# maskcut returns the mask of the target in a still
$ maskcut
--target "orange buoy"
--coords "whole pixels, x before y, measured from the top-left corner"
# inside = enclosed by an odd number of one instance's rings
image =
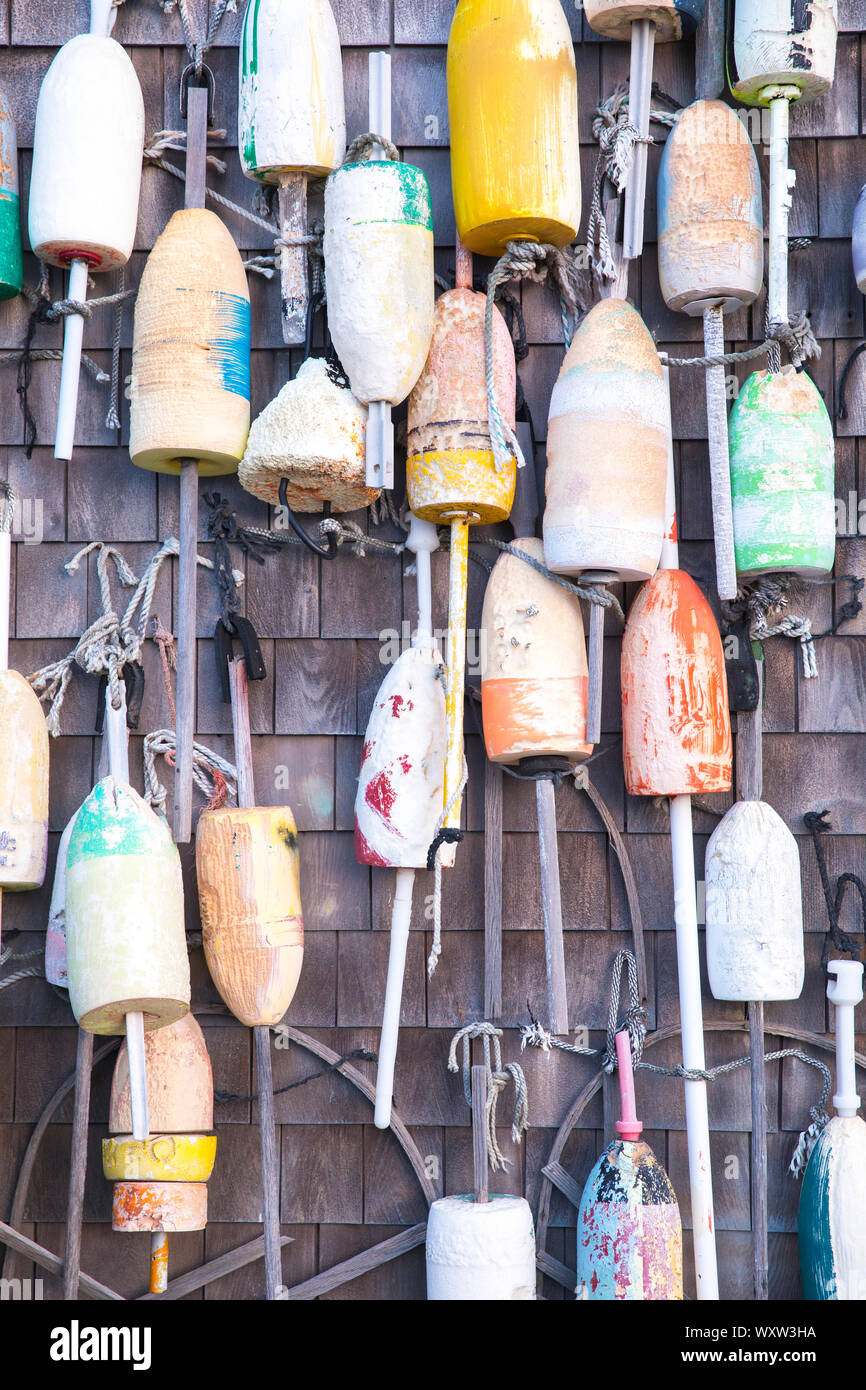
[[[145,1036],[148,1107],[152,1132],[142,1142],[133,1138],[128,1055],[126,1044],[121,1048],[112,1082],[109,1123],[111,1137],[103,1141],[103,1168],[106,1178],[115,1182],[112,1226],[115,1231],[130,1232],[149,1231],[152,1235],[150,1292],[161,1293],[166,1289],[168,1261],[167,1233],[203,1229],[207,1221],[207,1181],[213,1169],[217,1141],[213,1129],[213,1085],[211,1065],[202,1031],[192,1014],[187,1014],[178,1022]]]

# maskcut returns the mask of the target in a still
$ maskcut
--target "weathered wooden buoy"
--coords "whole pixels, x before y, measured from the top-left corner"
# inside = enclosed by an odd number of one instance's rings
[[[669,417],[663,373],[655,344],[637,312],[624,300],[606,299],[596,304],[581,324],[566,355],[551,397],[548,430],[544,551],[547,566],[556,573],[576,574],[584,570],[611,570],[623,580],[647,579],[657,569],[664,530]]]
[[[415,870],[426,868],[428,853],[442,809],[446,739],[446,704],[441,681],[442,665],[432,631],[431,554],[439,547],[435,525],[412,516],[406,546],[415,555],[418,622],[413,644],[398,657],[379,689],[367,727],[355,805],[355,854],[360,863],[397,869],[386,989],[376,1082],[375,1124],[382,1129],[390,1125],[393,1083],[406,956],[409,935]]]
[[[852,233],[852,257],[855,280],[861,293],[866,294],[866,184],[860,192],[853,216]]]
[[[279,504],[280,482],[286,480],[286,500],[293,511],[320,512],[325,501],[338,513],[366,507],[379,496],[379,489],[367,488],[365,474],[365,443],[368,409],[355,399],[350,389],[340,384],[323,358],[308,358],[296,374],[252,423],[238,478],[246,490],[275,506]]]
[[[45,955],[45,974],[48,981],[59,988],[68,988],[68,977],[66,947],[66,870],[69,841],[78,812],[76,811],[62,832],[56,859],[46,934]]]
[[[303,932],[296,825],[289,807],[240,807],[204,811],[199,820],[196,841],[196,859],[205,956],[214,982],[231,1011],[245,1026],[270,1026],[280,1022],[294,995],[303,963]]]
[[[39,887],[43,882],[47,864],[49,739],[44,715],[38,698],[24,677],[16,670],[4,669],[5,660],[0,654],[0,740],[4,749],[0,765],[0,890],[20,891]]]
[[[584,7],[586,18],[592,28],[606,37],[631,42],[628,114],[630,124],[637,129],[640,138],[635,146],[626,186],[623,237],[623,256],[626,261],[637,258],[642,252],[644,231],[644,210],[654,49],[655,43],[681,39],[692,35],[703,15],[705,0],[586,0]]]
[[[19,189],[17,133],[14,113],[4,94],[0,90],[0,300],[8,299],[20,293],[23,281],[23,265]]]
[[[147,1093],[151,1132],[144,1142],[133,1138],[129,1082],[129,1062],[126,1044],[120,1050],[112,1082],[109,1121],[110,1138],[103,1140],[103,1169],[105,1177],[114,1183],[112,1228],[117,1232],[149,1232],[152,1236],[150,1292],[165,1292],[168,1266],[168,1232],[203,1230],[207,1221],[207,1183],[214,1166],[217,1142],[213,1129],[213,1083],[211,1066],[203,1033],[191,1012],[176,1022],[146,1036]]]
[[[648,1144],[640,1140],[643,1125],[636,1117],[631,1048],[627,1030],[616,1034],[622,1118],[616,1125],[618,1136],[601,1155],[586,1181],[577,1219],[577,1299],[588,1301],[634,1300],[683,1300],[682,1226],[676,1195],[665,1170]]]
[[[42,82],[37,105],[29,199],[29,238],[34,254],[44,262],[70,270],[68,298],[80,302],[86,300],[88,271],[106,271],[126,264],[133,249],[138,210],[144,136],[144,102],[136,72],[124,49],[109,36],[115,14],[110,0],[91,0],[91,30],[68,41],[56,54]],[[55,457],[69,460],[73,446],[83,328],[83,316],[74,313],[66,318]]]
[[[450,30],[447,54],[447,76],[453,198],[459,238],[472,252],[499,258],[509,242],[522,240],[564,246],[575,238],[581,217],[577,84],[573,43],[560,0],[459,0]]]
[[[685,109],[669,137],[662,157],[658,187],[658,254],[660,286],[668,308],[704,319],[704,347],[707,357],[724,355],[723,314],[752,303],[761,289],[763,266],[763,229],[760,176],[754,149],[742,122],[724,102],[700,100]],[[705,372],[717,583],[720,598],[731,600],[737,596],[737,580],[734,553],[724,365],[716,365]]]
[[[281,268],[284,342],[295,345],[304,343],[307,305],[307,257],[305,244],[297,242],[307,233],[307,178],[327,175],[344,160],[346,142],[342,62],[337,26],[328,0],[252,0],[245,13],[239,49],[238,145],[242,168],[247,177],[278,186],[282,238],[296,244],[281,247]]]
[[[829,961],[827,995],[835,1007],[836,1063],[836,1092],[832,1098],[837,1113],[823,1129],[808,1159],[799,1202],[798,1231],[802,1289],[806,1301],[862,1301],[866,1295],[866,1204],[863,1199],[864,1174],[866,1170],[866,1124],[857,1113],[861,1102],[856,1088],[854,1008],[861,1002],[863,965],[857,961]]]
[[[329,176],[325,185],[323,249],[328,280],[328,325],[335,348],[357,398],[369,406],[366,452],[367,485],[393,487],[393,431],[390,408],[404,400],[418,379],[427,356],[433,326],[434,288],[432,211],[429,184],[423,171],[392,157],[390,54],[369,54],[369,115],[371,132],[388,142],[389,158],[384,158],[384,147],[373,141],[367,160],[348,162]]]
[[[731,479],[736,568],[742,579],[780,570],[809,576],[832,571],[835,555],[835,458],[832,426],[824,403],[811,377],[788,366],[779,373],[755,372],[747,379],[734,402],[729,423]]]
[[[197,459],[201,473],[209,476],[235,472],[245,450],[250,420],[250,302],[245,273],[239,251],[223,221],[206,209],[185,209],[175,213],[153,247],[144,270],[135,307],[130,402],[130,453],[134,464],[145,469],[179,474],[182,459]]]
[[[428,1215],[426,1245],[427,1301],[528,1301],[536,1298],[536,1253],[534,1227],[530,1206],[523,1197],[491,1193],[488,1202],[477,1202],[472,1195],[443,1197],[433,1202]]]
[[[482,619],[482,714],[487,757],[495,763],[515,764],[525,757],[564,757],[573,763],[588,758],[593,746],[586,742],[587,659],[580,600],[517,558],[506,553],[498,559],[485,589]],[[514,546],[543,564],[543,543],[534,538],[515,539]]]
[[[190,982],[185,933],[180,860],[167,826],[132,788],[109,776],[99,782],[80,808],[69,841],[66,865],[66,926],[70,1003],[81,1028],[99,1034],[123,1034],[126,1014],[143,1012],[145,1029],[163,1028],[188,1013]]]
[[[805,966],[799,854],[794,836],[771,806],[759,800],[739,801],[727,811],[708,842],[705,865],[706,909],[706,952],[710,987],[714,997],[721,1000],[764,1001],[797,999],[803,988]]]

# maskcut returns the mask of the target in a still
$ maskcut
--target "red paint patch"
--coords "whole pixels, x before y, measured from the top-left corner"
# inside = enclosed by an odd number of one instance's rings
[[[354,834],[354,843],[356,859],[359,863],[384,867],[390,867],[387,861],[371,847],[356,822]]]
[[[387,770],[383,770],[368,782],[364,795],[365,802],[387,820],[396,798],[396,793],[392,784]]]

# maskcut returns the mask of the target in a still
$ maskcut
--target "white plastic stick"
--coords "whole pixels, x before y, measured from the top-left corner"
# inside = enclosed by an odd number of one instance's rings
[[[429,646],[433,644],[431,554],[439,548],[438,531],[433,522],[423,520],[410,513],[410,528],[405,547],[415,554],[418,619],[413,645],[420,646]]]
[[[370,402],[366,442],[366,482],[369,487],[392,488],[394,484],[394,449],[391,401]],[[374,51],[369,54],[369,131],[390,140],[392,127],[391,116],[391,61],[389,52]],[[373,160],[386,157],[379,146],[372,153]]]
[[[77,313],[66,315],[56,431],[55,458],[67,461],[71,459],[73,451],[78,398],[84,322],[83,316]],[[86,301],[87,291],[88,266],[84,260],[76,259],[71,262],[68,284],[68,299],[82,303]]]
[[[281,310],[283,341],[287,346],[300,346],[305,343],[308,306],[307,249],[304,244],[284,245],[280,249]],[[278,188],[280,231],[284,243],[305,236],[307,225],[307,174],[293,172],[282,176]]]
[[[109,37],[113,29],[118,10],[114,7],[113,0],[91,0],[90,9],[90,34],[100,37]]]
[[[11,530],[2,529],[0,533],[0,672],[5,672],[8,668],[11,590]]]
[[[789,146],[789,98],[779,95],[770,102],[771,124],[770,145],[769,246],[768,284],[768,317],[771,326],[788,323],[788,228],[795,174],[788,166]]]
[[[827,997],[835,1006],[836,1073],[836,1092],[833,1097],[833,1103],[838,1115],[844,1118],[855,1117],[861,1101],[857,1092],[855,1068],[855,1033],[854,1008],[863,998],[862,978],[863,966],[861,962],[836,960],[828,962],[827,971],[833,978],[828,982]]]
[[[374,1120],[375,1126],[383,1130],[390,1126],[394,1075],[406,958],[410,927],[415,869],[397,869],[395,895],[392,914],[389,958],[385,1000],[378,1055]]]
[[[116,782],[129,783],[128,737],[127,726],[127,711],[124,682],[118,681],[120,696],[120,706],[116,711],[112,704],[110,684],[106,690],[105,732],[107,741],[109,773]]]
[[[651,93],[655,35],[655,25],[650,19],[633,21],[631,28],[630,78],[629,83],[629,122],[638,129],[641,138],[634,148],[633,159],[625,192],[623,251],[624,259],[631,260],[640,256],[643,247],[644,217],[648,146],[645,142],[649,136]]]
[[[142,1012],[131,1012],[125,1015],[129,1072],[133,1138],[138,1141],[146,1140],[149,1133],[149,1121],[144,1041],[144,1018]]]
[[[735,563],[724,365],[709,367],[705,373],[709,449],[717,586],[719,598],[732,601],[737,595],[737,580]],[[714,305],[706,309],[703,317],[705,354],[710,357],[724,354],[724,318],[721,305]]]

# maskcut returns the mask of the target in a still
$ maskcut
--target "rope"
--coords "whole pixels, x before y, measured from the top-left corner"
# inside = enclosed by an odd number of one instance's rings
[[[343,165],[371,159],[375,148],[380,147],[385,153],[388,161],[400,162],[401,158],[398,148],[389,139],[371,132],[367,132],[356,137],[351,143],[347,149]]]
[[[364,1048],[357,1048],[340,1056],[337,1060],[299,1080],[273,1090],[273,1096],[278,1096],[339,1070],[345,1063],[355,1060],[378,1062],[378,1054]],[[216,1103],[230,1103],[234,1102],[247,1103],[258,1100],[258,1093],[243,1095],[215,1089],[213,1095]],[[270,1031],[279,1032],[279,1024]]]
[[[740,589],[735,600],[723,605],[723,614],[727,622],[735,623],[748,617],[750,634],[753,639],[762,642],[776,636],[786,636],[800,642],[803,676],[808,680],[817,676],[817,661],[810,619],[786,613],[792,581],[788,575],[768,575],[758,580],[753,586]],[[768,616],[774,609],[782,616],[772,626]]]
[[[445,843],[455,843],[462,839],[463,832],[456,827],[443,829],[445,821],[461,797],[468,781],[468,765],[464,754],[460,781],[458,786],[445,806],[437,822],[433,840],[428,852],[427,867],[434,869],[433,932],[433,939],[427,963],[427,974],[430,979],[435,973],[442,950],[441,939],[441,917],[442,873],[441,852]]]
[[[16,503],[16,496],[12,484],[8,480],[0,479],[0,495],[4,500],[0,514],[0,532],[7,532],[12,533],[15,507]]]
[[[163,815],[168,792],[160,781],[156,769],[156,758],[162,755],[173,768],[176,751],[176,738],[174,730],[162,729],[151,732],[144,739],[144,776],[145,798],[156,812]],[[193,780],[208,801],[213,802],[218,792],[218,774],[225,779],[227,798],[237,803],[237,775],[235,766],[204,745],[193,742]]]
[[[526,466],[515,432],[504,418],[496,400],[493,346],[493,315],[495,299],[500,285],[508,281],[528,279],[540,283],[548,279],[558,288],[566,349],[571,344],[571,322],[586,310],[588,302],[586,285],[573,257],[565,250],[550,245],[511,241],[488,276],[484,326],[485,332],[485,354],[488,421],[496,471],[501,472],[513,457],[518,467]]]
[[[205,56],[213,43],[225,13],[237,13],[237,0],[214,0],[213,7],[203,41],[196,41],[192,28],[189,12],[189,0],[160,0],[164,15],[169,17],[176,9],[180,16],[187,50],[195,66],[196,77],[200,77]],[[203,0],[208,9],[207,0]]]
[[[511,1162],[500,1151],[496,1131],[496,1114],[499,1094],[511,1080],[515,1088],[515,1105],[511,1128],[512,1141],[518,1146],[529,1127],[527,1084],[522,1067],[517,1063],[502,1064],[500,1041],[503,1032],[487,1022],[477,1021],[458,1030],[452,1038],[448,1056],[448,1071],[455,1073],[460,1069],[457,1058],[458,1045],[462,1044],[462,1065],[464,1097],[471,1110],[472,1104],[471,1079],[471,1041],[477,1037],[482,1040],[487,1080],[485,1125],[488,1164],[492,1172],[507,1171]]]
[[[625,621],[622,608],[616,596],[607,587],[582,586],[553,573],[542,563],[515,545],[490,538],[477,541],[470,540],[470,545],[491,546],[502,552],[519,558],[544,577],[580,598],[605,608],[610,607],[622,621]]]
[[[859,892],[863,930],[866,936],[866,885],[860,877],[852,873],[844,873],[838,878],[834,895],[828,871],[822,842],[820,836],[831,832],[829,821],[829,810],[825,810],[808,812],[803,817],[804,823],[811,835],[829,919],[829,929],[825,936],[821,963],[825,973],[832,954],[842,954],[860,960],[860,942],[841,927],[839,918],[849,884]]]

